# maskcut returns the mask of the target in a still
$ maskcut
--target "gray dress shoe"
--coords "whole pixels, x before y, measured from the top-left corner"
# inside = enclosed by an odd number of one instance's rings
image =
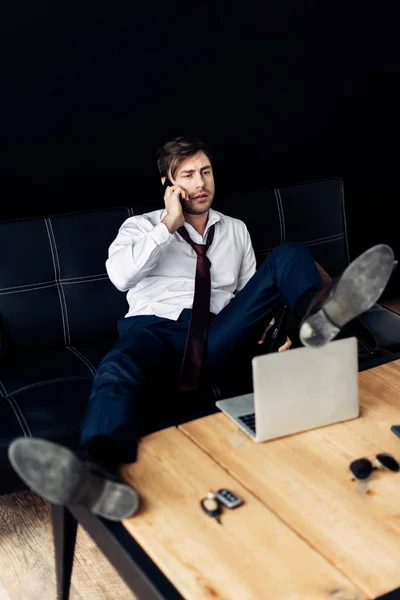
[[[73,451],[61,445],[43,439],[19,437],[12,441],[8,449],[8,457],[14,470],[30,489],[42,497],[55,504],[64,505],[76,505],[85,506],[94,514],[113,521],[118,521],[134,516],[139,506],[139,499],[135,490],[118,479],[90,462],[82,459]]]
[[[347,323],[372,307],[380,297],[390,279],[395,263],[394,253],[390,246],[383,244],[379,244],[368,249],[359,256],[347,266],[343,273],[332,285],[323,287],[315,296],[300,326],[299,337],[304,346],[321,346],[335,338]]]

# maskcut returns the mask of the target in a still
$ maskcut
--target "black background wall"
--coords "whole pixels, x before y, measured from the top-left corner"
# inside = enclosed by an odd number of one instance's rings
[[[130,2],[63,4],[46,0],[1,4],[2,81],[0,191],[1,196],[0,219],[132,202],[138,210],[158,207],[162,201],[155,161],[156,148],[169,137],[188,133],[201,135],[214,149],[217,193],[272,186],[335,175],[342,176],[345,184],[351,255],[376,242],[387,242],[400,252],[398,226],[394,215],[398,202],[397,178],[399,126],[399,49],[395,3],[348,4],[315,2],[221,0],[196,2]]]

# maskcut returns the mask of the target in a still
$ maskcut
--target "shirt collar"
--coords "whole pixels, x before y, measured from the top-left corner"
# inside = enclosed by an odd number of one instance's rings
[[[204,235],[206,234],[211,225],[221,220],[221,216],[220,213],[210,208],[208,218]],[[167,213],[167,209],[164,209],[161,214],[161,216],[160,220],[162,221],[164,217],[165,217]],[[187,228],[188,223],[184,223],[185,227]]]

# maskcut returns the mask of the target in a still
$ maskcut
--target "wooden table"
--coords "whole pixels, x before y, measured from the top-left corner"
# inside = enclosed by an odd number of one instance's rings
[[[140,492],[143,501],[140,513],[122,523],[183,596],[187,600],[315,600],[319,599],[352,600],[374,599],[400,586],[400,474],[384,470],[375,473],[367,494],[360,493],[348,469],[351,460],[385,451],[400,459],[400,440],[390,430],[391,424],[400,423],[400,360],[359,373],[361,416],[357,419],[259,444],[252,441],[223,414],[219,413],[149,435],[140,443],[138,463],[122,469],[122,476]],[[199,501],[209,490],[227,487],[244,498],[245,504],[234,510],[224,509],[221,525],[201,511]]]

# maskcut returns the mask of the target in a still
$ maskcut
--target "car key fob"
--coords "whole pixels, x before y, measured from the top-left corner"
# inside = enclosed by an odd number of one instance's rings
[[[213,518],[221,525],[221,505],[216,496],[216,494],[209,492],[206,497],[201,500],[200,504],[204,512],[209,516]]]
[[[243,504],[243,499],[238,496],[231,491],[225,488],[222,488],[215,493],[216,498],[226,507],[232,509]]]

